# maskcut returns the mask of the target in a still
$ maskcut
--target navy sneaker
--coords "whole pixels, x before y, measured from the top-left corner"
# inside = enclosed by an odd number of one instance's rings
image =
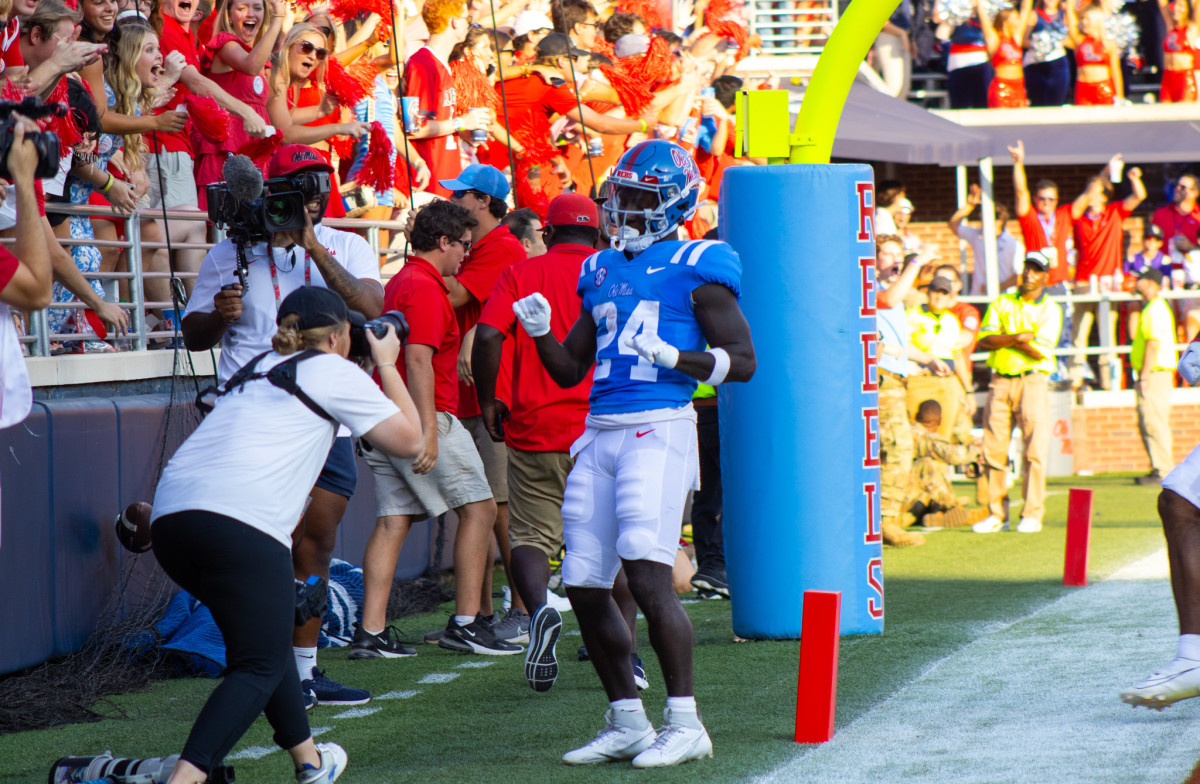
[[[701,567],[691,579],[691,583],[697,590],[715,593],[725,598],[729,598],[729,588],[724,568]]]
[[[397,630],[391,626],[386,627],[382,633],[377,635],[367,632],[360,624],[356,624],[354,636],[350,648],[349,659],[388,658],[408,657],[418,655],[416,650],[400,641]]]
[[[324,670],[313,668],[313,678],[301,682],[302,689],[312,693],[320,704],[349,706],[365,704],[370,701],[372,694],[366,690],[347,687],[327,677]]]
[[[649,682],[642,661],[635,652],[632,656],[632,661],[635,683],[639,692],[649,688]]]
[[[306,711],[310,711],[317,705],[317,699],[314,693],[310,689],[302,688],[302,694]]]
[[[577,651],[577,661],[588,661],[590,657],[588,652],[586,646],[580,646]]]
[[[526,680],[535,691],[541,692],[549,690],[555,683],[558,672],[555,645],[561,631],[562,621],[560,613],[549,605],[543,605],[534,614],[529,623],[528,639],[529,645],[526,654],[524,667]]]
[[[459,626],[451,615],[444,635],[438,643],[439,647],[463,653],[473,653],[493,655],[508,655],[521,653],[524,649],[519,645],[501,640],[494,634],[490,623],[481,616],[477,615],[474,621],[464,626]]]

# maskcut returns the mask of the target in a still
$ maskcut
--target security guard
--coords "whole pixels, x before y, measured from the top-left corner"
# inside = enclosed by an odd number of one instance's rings
[[[1049,412],[1049,374],[1055,370],[1054,349],[1061,333],[1061,310],[1044,293],[1052,263],[1043,251],[1031,251],[1026,255],[1017,292],[1003,295],[989,306],[980,329],[978,349],[991,352],[986,363],[993,370],[984,416],[983,456],[987,475],[989,516],[972,527],[976,533],[992,533],[1008,529],[1002,504],[1007,488],[1005,469],[1013,424],[1019,425],[1023,434],[1023,507],[1017,532],[1037,533],[1042,527],[1051,424]]]

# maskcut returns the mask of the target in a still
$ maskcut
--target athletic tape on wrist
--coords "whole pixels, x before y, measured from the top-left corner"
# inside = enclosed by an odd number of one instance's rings
[[[706,353],[710,354],[714,359],[714,367],[711,374],[703,383],[714,386],[721,384],[725,379],[730,369],[731,361],[729,354],[724,348],[714,348],[708,349]]]

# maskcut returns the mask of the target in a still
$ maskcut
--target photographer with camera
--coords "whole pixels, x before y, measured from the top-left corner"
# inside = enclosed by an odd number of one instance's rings
[[[281,147],[267,164],[273,186],[279,177],[291,183],[286,190],[304,192],[303,227],[297,231],[279,231],[263,242],[261,227],[253,227],[254,244],[229,238],[215,246],[204,259],[182,323],[183,339],[188,350],[206,350],[220,345],[222,353],[216,376],[223,382],[258,353],[269,348],[280,300],[299,287],[326,287],[338,293],[350,308],[374,319],[382,310],[383,292],[376,258],[362,237],[320,225],[329,197],[331,167],[316,150],[300,144]],[[312,501],[296,530],[293,557],[298,580],[314,574],[326,578],[339,524],[357,482],[357,468],[350,434],[343,429],[330,451],[324,469],[311,492]],[[316,618],[296,630],[294,641],[297,665],[303,686],[317,701],[332,704],[363,704],[371,698],[368,691],[344,687],[315,668],[320,619]],[[258,198],[263,188],[261,175],[249,160],[236,155],[224,169],[228,193],[239,193],[243,204]],[[209,194],[210,215],[222,202]],[[246,232],[247,227],[230,225],[231,236]],[[239,254],[249,263],[242,267]]]
[[[223,636],[227,657],[226,672],[197,718],[168,784],[203,783],[262,711],[273,729],[275,742],[292,756],[299,784],[330,784],[342,773],[348,758],[336,743],[314,744],[304,709],[300,684],[288,658],[288,643],[296,613],[291,550],[293,529],[340,426],[359,436],[368,437],[376,450],[402,459],[416,456],[423,445],[418,415],[396,367],[401,342],[392,327],[381,340],[370,329],[365,336],[383,388],[346,359],[352,343],[352,325],[362,326],[362,315],[349,311],[337,293],[320,286],[304,286],[287,295],[277,309],[278,330],[271,341],[273,350],[260,353],[223,390],[210,414],[175,453],[163,473],[155,495],[151,537],[156,558],[169,577],[207,606]]]

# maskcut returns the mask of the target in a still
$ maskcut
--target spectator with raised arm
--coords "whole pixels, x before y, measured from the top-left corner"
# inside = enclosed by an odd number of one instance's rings
[[[959,238],[967,241],[972,249],[973,261],[971,295],[987,295],[987,278],[989,273],[986,267],[982,228],[964,225],[965,221],[982,201],[982,191],[978,185],[971,184],[965,202],[950,218],[948,224],[951,231]],[[1016,284],[1018,276],[1016,265],[1024,250],[1020,243],[1007,230],[1008,208],[998,203],[995,207],[995,241],[998,278],[997,289],[1002,292]]]

